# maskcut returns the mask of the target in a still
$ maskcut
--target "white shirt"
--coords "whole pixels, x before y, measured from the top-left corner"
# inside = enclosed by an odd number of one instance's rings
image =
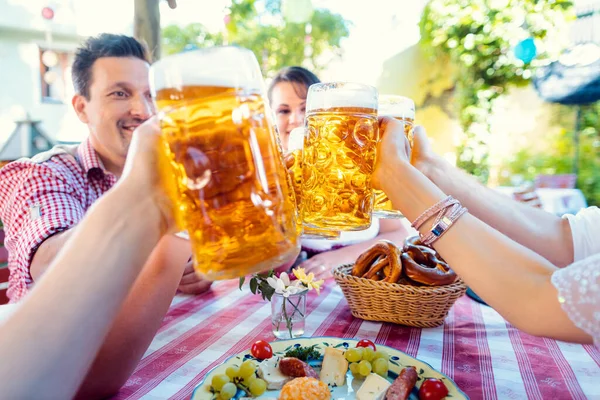
[[[563,217],[569,220],[570,225],[573,238],[574,250],[574,261],[582,260],[594,254],[600,253],[600,209],[597,207],[589,207],[581,211],[575,215],[568,214]]]
[[[378,218],[373,217],[371,225],[368,229],[359,231],[353,231],[341,232],[339,238],[331,240],[327,239],[301,239],[302,248],[322,252],[331,250],[335,246],[340,246],[338,245],[346,246],[355,244],[370,240],[376,237],[379,233],[380,226]]]
[[[564,268],[559,269],[553,273],[551,280],[558,292],[558,299],[563,309],[576,326],[591,336],[596,346],[600,347],[600,210],[596,207],[591,207],[580,211],[576,216],[570,215],[565,216],[569,221],[573,238],[574,252],[574,263]]]

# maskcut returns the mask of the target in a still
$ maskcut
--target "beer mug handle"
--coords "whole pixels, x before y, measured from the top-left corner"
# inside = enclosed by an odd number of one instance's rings
[[[184,146],[184,150],[175,156],[183,167],[184,175],[182,179],[184,185],[191,190],[200,190],[207,186],[211,178],[211,174],[210,161],[206,154],[196,148],[192,147]],[[169,116],[168,112],[162,111],[158,113],[161,129],[168,124],[171,128],[180,129],[178,124]]]

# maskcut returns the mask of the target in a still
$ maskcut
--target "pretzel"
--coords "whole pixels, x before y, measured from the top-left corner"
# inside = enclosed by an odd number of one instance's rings
[[[422,284],[430,286],[440,286],[454,283],[458,279],[456,275],[434,250],[421,244],[418,236],[405,239],[404,252],[401,256],[401,260],[404,273],[409,279]]]
[[[393,283],[397,282],[402,273],[402,265],[400,261],[400,250],[392,242],[383,240],[377,243],[360,255],[356,261],[351,273],[352,275],[369,279],[378,280]]]

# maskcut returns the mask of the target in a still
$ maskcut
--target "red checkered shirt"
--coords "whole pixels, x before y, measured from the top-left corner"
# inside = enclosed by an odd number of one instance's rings
[[[33,256],[40,245],[48,238],[62,231],[70,229],[80,221],[89,207],[116,183],[116,177],[105,170],[89,139],[76,146],[57,146],[47,152],[41,153],[30,159],[21,159],[7,165],[0,170],[0,220],[4,222],[5,238],[5,245],[9,253],[8,265],[10,272],[7,295],[12,303],[21,299],[27,292],[32,280],[29,269]]]

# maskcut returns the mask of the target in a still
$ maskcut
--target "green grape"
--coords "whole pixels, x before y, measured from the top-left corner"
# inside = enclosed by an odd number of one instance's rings
[[[246,360],[248,361],[244,361],[240,367],[239,372],[239,376],[243,378],[246,378],[254,374],[256,370],[256,366],[252,360]]]
[[[349,366],[350,371],[355,375],[358,374],[359,364],[357,363],[350,363]]]
[[[372,369],[372,366],[370,362],[365,360],[363,360],[358,364],[359,366],[359,370],[358,370],[360,374],[366,377],[367,376],[371,373]]]
[[[251,383],[249,387],[250,392],[254,397],[259,396],[263,394],[266,391],[267,387],[267,382],[262,379],[254,379]]]
[[[346,351],[345,356],[346,360],[352,363],[360,361],[361,359],[362,354],[354,348],[351,348]]]
[[[373,366],[373,372],[382,376],[383,377],[387,377],[389,365],[387,360],[382,358],[378,358],[373,361],[372,368]]]
[[[212,378],[211,384],[212,388],[216,391],[220,391],[225,384],[231,381],[228,375],[220,374],[222,375],[217,375]]]
[[[373,360],[375,360],[381,358],[387,360],[385,361],[389,361],[389,357],[387,353],[378,350],[374,353]]]
[[[371,362],[374,358],[375,351],[372,349],[368,347],[365,347],[363,351],[362,359]]]
[[[247,377],[244,377],[241,383],[247,387],[250,387],[251,383],[255,380],[257,379],[256,373],[251,375]]]
[[[235,384],[230,382],[227,382],[222,388],[220,392],[220,396],[223,400],[227,400],[233,398],[237,392],[237,388]]]
[[[231,380],[235,379],[233,378],[239,375],[239,368],[237,367],[228,367],[226,370],[226,374],[230,379]]]
[[[354,348],[355,351],[359,353],[360,357],[358,361],[362,359],[364,352],[364,348],[360,347],[356,347],[358,348]]]

